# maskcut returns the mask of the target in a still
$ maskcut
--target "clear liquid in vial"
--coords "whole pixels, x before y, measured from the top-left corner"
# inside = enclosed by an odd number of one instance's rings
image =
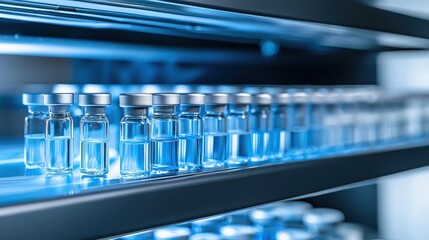
[[[45,166],[45,135],[43,134],[29,134],[25,135],[25,152],[24,154],[26,166],[28,168],[41,168]]]
[[[307,149],[308,145],[308,131],[305,129],[296,129],[291,131],[291,140],[290,155],[292,159],[300,159],[304,158],[304,154]]]
[[[50,173],[55,174],[70,173],[73,169],[73,157],[72,142],[72,138],[68,137],[55,137],[46,139],[46,170]]]
[[[269,141],[270,135],[268,131],[254,131],[256,132],[252,132],[251,137],[252,135],[251,142],[252,155],[250,160],[253,162],[267,161],[268,159],[268,155],[270,151],[269,148]]]
[[[203,138],[200,136],[180,136],[179,139],[179,170],[185,172],[196,171],[201,169],[202,160]]]
[[[290,147],[290,136],[289,132],[283,129],[274,129],[271,133],[270,135],[272,147],[271,148],[271,153],[270,158],[275,159],[282,160],[287,158],[288,151]]]
[[[87,140],[81,141],[81,163],[80,170],[83,174],[94,175],[103,175],[109,172],[109,143],[105,141]]]
[[[250,133],[229,133],[228,138],[229,143],[228,146],[229,153],[228,164],[230,167],[241,166],[247,164],[250,158],[251,154],[251,137]]]
[[[178,172],[178,139],[167,139],[157,140],[159,139],[153,140],[152,138],[151,142],[152,150],[152,164],[151,175],[169,175]]]
[[[203,168],[220,168],[224,167],[227,159],[227,133],[219,133],[217,134],[205,134],[204,139],[204,153]]]
[[[150,175],[150,142],[148,141],[124,140],[126,141],[121,141],[120,162],[121,165],[120,170],[122,177],[146,177]]]

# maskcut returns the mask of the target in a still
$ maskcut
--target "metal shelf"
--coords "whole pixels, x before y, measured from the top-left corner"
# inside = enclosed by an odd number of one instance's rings
[[[396,148],[379,149],[360,153],[346,153],[340,156],[247,168],[161,179],[154,181],[143,181],[127,186],[121,186],[104,191],[100,191],[36,202],[0,207],[0,236],[5,239],[13,238],[20,239],[32,238],[39,239],[92,239],[113,236],[222,213],[278,200],[298,197],[369,180],[395,173],[429,165],[429,144],[417,144]],[[24,225],[26,230],[20,230]]]

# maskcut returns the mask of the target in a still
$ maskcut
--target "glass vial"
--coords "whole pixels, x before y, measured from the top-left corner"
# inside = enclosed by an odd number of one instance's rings
[[[214,94],[206,95],[205,102],[205,113],[203,118],[204,122],[204,151],[203,168],[208,169],[213,169],[226,167],[225,166],[227,158],[227,123],[225,115],[226,109],[228,102],[228,94],[216,93]]]
[[[274,96],[272,108],[271,121],[272,128],[270,136],[272,140],[271,157],[272,158],[280,160],[286,160],[288,157],[288,153],[290,146],[290,134],[289,123],[290,119],[289,112],[289,106],[291,102],[291,97],[289,93],[281,93]]]
[[[153,95],[153,115],[151,119],[151,134],[152,132],[151,141],[152,164],[151,175],[169,175],[178,172],[178,119],[175,113],[175,107],[180,104],[180,94],[165,93],[163,94],[157,94]]]
[[[152,94],[121,94],[119,98],[120,107],[124,108],[124,116],[121,121],[120,126],[120,172],[123,177],[137,178],[142,177],[148,177],[150,174],[151,166],[150,131],[150,121],[148,117],[148,109],[152,104]]]
[[[251,155],[251,140],[250,129],[249,116],[248,114],[251,101],[251,95],[246,93],[238,93],[230,95],[229,100],[229,108],[227,116],[228,145],[228,165],[232,167],[242,166],[247,164],[250,159]]]
[[[344,214],[338,210],[326,208],[316,208],[308,210],[303,217],[303,221],[305,225],[309,232],[317,236],[316,239],[339,239],[335,231],[335,225],[345,220],[344,219]]]
[[[181,100],[179,120],[179,168],[181,172],[189,172],[201,170],[203,155],[203,121],[200,115],[201,107],[204,103],[205,94],[191,94],[181,95]]]
[[[326,101],[327,94],[325,89],[318,89],[311,93],[310,99],[309,122],[308,140],[309,148],[309,154],[314,157],[322,153],[326,147],[325,138],[327,132],[324,126],[323,122],[326,115],[326,104],[325,99]]]
[[[309,114],[309,94],[304,91],[296,91],[291,94],[292,103],[289,105],[291,120],[290,122],[291,140],[289,155],[291,159],[303,159],[307,149],[308,145],[308,134],[309,120],[308,122]]]
[[[48,106],[49,113],[48,118],[46,121],[46,130],[45,135],[46,145],[45,149],[46,161],[46,169],[48,173],[55,174],[64,174],[72,172],[73,168],[73,120],[70,114],[70,107],[73,103],[73,94],[69,93],[55,93],[53,94],[48,94],[44,95],[44,104]]]
[[[25,120],[24,134],[25,140],[25,146],[24,155],[25,163],[27,168],[40,168],[45,166],[45,142],[46,120],[48,116],[48,110],[46,106],[44,106],[44,94],[23,94],[23,104],[28,106],[28,114]]]
[[[103,175],[109,172],[109,122],[106,113],[106,106],[111,105],[111,95],[108,93],[92,93],[88,94],[79,94],[79,106],[83,107],[84,111],[84,115],[80,121],[80,130],[81,152],[80,170],[82,174],[91,175]]]
[[[270,107],[272,103],[272,99],[271,95],[267,94],[256,94],[252,96],[252,102],[250,114],[250,120],[251,142],[251,150],[252,152],[250,160],[254,163],[264,162],[268,160],[270,156],[272,144],[270,133],[272,129],[271,123],[271,114]]]

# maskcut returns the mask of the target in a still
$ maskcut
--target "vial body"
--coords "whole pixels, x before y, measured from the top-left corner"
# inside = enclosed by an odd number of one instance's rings
[[[174,106],[154,106],[154,112],[151,120],[152,126],[151,124],[152,134],[151,139],[152,167],[151,174],[156,175],[167,175],[176,173],[179,170],[178,165],[178,119],[174,112]]]
[[[269,106],[263,106],[257,105],[253,106],[250,114],[250,120],[251,142],[251,150],[252,152],[250,160],[255,163],[268,160],[270,156],[272,144],[271,146],[271,139],[270,132],[272,128],[270,118],[271,118],[271,114]]]
[[[309,118],[309,129],[308,134],[309,154],[314,156],[319,154],[326,148],[326,144],[325,137],[327,132],[323,124],[323,118],[325,117],[326,113],[325,109],[325,105],[320,103],[314,103],[310,105]]]
[[[150,176],[151,166],[150,131],[150,121],[147,116],[147,109],[125,109],[126,115],[122,118],[120,126],[120,172],[123,177],[146,177]]]
[[[288,151],[290,147],[290,132],[288,128],[289,121],[288,110],[288,105],[274,105],[272,109],[271,119],[272,129],[270,134],[271,140],[272,138],[271,158],[280,160],[284,160],[288,158]]]
[[[29,106],[28,109],[29,110],[28,115],[25,119],[25,126],[24,130],[25,134],[24,136],[25,140],[25,146],[24,155],[25,163],[27,168],[41,168],[45,166],[45,141],[46,121],[48,117],[47,107],[43,106]]]
[[[187,172],[200,170],[201,168],[203,156],[203,122],[201,117],[199,113],[200,108],[197,106],[182,106],[181,108],[182,112],[179,116],[179,165],[180,171]]]
[[[85,107],[85,113],[80,122],[81,152],[81,156],[80,169],[81,173],[88,175],[103,175],[109,172],[109,122],[105,113],[105,107]]]
[[[290,105],[291,118],[290,125],[290,129],[291,139],[289,155],[291,159],[300,159],[304,158],[305,151],[307,150],[308,144],[308,121],[309,105],[306,103],[296,103]]]
[[[204,154],[203,167],[210,169],[217,168],[221,168],[225,167],[227,156],[227,122],[224,113],[226,109],[226,105],[220,105],[216,106],[206,105],[206,112],[204,116]]]
[[[73,169],[73,120],[69,112],[71,107],[59,105],[61,106],[49,106],[49,115],[46,121],[46,153],[45,151],[46,159],[46,169],[48,173],[57,174],[70,173]]]
[[[239,105],[231,104],[227,117],[228,141],[228,165],[232,167],[246,165],[250,159],[251,155],[251,139],[249,119],[248,113],[248,105]]]

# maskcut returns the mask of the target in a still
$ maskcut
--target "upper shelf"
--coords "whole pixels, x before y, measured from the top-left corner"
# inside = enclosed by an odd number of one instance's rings
[[[313,194],[322,191],[341,187],[395,173],[429,165],[429,144],[425,141],[400,147],[383,148],[357,153],[345,153],[336,156],[304,161],[292,162],[245,168],[159,179],[155,181],[141,181],[130,184],[113,186],[91,192],[83,192],[76,195],[59,197],[52,199],[7,205],[0,207],[0,236],[5,239],[25,239],[29,238],[42,239],[93,239],[118,235],[218,214],[275,201]],[[25,225],[25,232],[16,230]]]
[[[57,1],[49,0],[9,0],[0,2],[0,52],[9,54],[58,55],[77,57],[81,54],[85,57],[92,54],[96,56],[103,50],[112,49],[106,42],[121,43],[124,57],[133,51],[146,51],[149,46],[161,46],[194,48],[231,49],[258,52],[260,45],[263,53],[270,54],[279,46],[309,49],[334,48],[378,51],[400,49],[429,49],[429,21],[383,10],[355,1],[330,0],[326,1],[317,0],[307,1],[286,0],[282,1],[272,0],[263,1],[253,0],[205,0],[201,1],[191,0],[166,1],[108,0],[103,1],[95,0],[78,1],[66,0]],[[106,53],[104,57],[121,57],[120,50],[110,56]],[[88,54],[87,49],[96,49]],[[78,51],[80,46],[86,48]]]

